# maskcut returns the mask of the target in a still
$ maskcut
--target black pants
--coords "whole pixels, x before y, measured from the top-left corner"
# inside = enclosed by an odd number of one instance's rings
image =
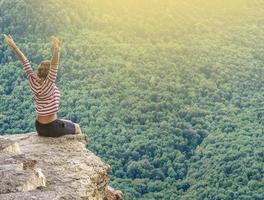
[[[47,124],[43,124],[37,121],[36,119],[35,124],[35,125],[37,132],[39,136],[52,137],[59,137],[65,135],[71,134],[75,134],[75,126],[73,122],[64,121],[62,120],[57,119]]]

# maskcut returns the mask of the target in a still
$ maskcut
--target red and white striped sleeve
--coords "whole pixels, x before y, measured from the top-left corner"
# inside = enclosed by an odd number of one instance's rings
[[[27,77],[28,78],[33,75],[34,75],[34,73],[31,67],[29,60],[28,61],[27,59],[23,61],[23,68],[25,73]]]
[[[47,77],[50,81],[55,82],[57,76],[58,68],[58,63],[51,63],[48,75],[47,76]]]
[[[30,85],[30,87],[34,93],[37,93],[38,92],[38,88],[36,87],[38,87],[35,79],[36,78],[35,75],[34,71],[33,71],[31,66],[29,60],[27,60],[27,59],[23,61],[23,68],[26,75],[29,81]]]

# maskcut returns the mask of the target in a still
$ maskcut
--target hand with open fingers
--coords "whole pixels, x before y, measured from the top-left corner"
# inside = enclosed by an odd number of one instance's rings
[[[61,42],[57,37],[53,36],[52,35],[49,39],[49,40],[54,48],[60,48],[61,46]]]
[[[15,41],[14,43],[12,36],[11,38],[11,35],[9,35],[3,34],[4,38],[4,40],[10,48],[15,49],[13,48],[17,48],[16,47]]]

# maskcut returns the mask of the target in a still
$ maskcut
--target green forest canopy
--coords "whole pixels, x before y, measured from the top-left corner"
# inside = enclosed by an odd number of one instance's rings
[[[50,35],[58,35],[63,41],[63,49],[57,84],[62,94],[59,116],[70,119],[80,124],[83,130],[91,139],[87,147],[112,166],[110,185],[123,191],[126,199],[263,199],[264,193],[264,109],[263,105],[264,85],[263,77],[264,73],[264,37],[263,20],[264,2],[260,0],[199,0],[195,1],[187,0],[124,0],[77,0],[73,1],[61,0],[0,0],[0,33],[11,34],[35,68],[41,60],[50,58],[51,52],[47,39]],[[6,45],[0,44],[0,134],[14,134],[34,131],[34,108],[33,99],[21,65]]]

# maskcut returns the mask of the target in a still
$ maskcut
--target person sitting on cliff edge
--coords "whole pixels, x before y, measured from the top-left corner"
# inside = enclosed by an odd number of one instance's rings
[[[50,41],[52,45],[53,49],[53,54],[51,60],[45,60],[40,63],[36,72],[32,71],[31,65],[29,61],[16,45],[12,37],[8,35],[3,34],[4,40],[11,49],[15,52],[17,57],[23,64],[23,68],[27,78],[29,80],[29,84],[35,100],[35,106],[36,114],[35,127],[39,136],[53,137],[57,137],[70,134],[81,134],[81,130],[79,125],[69,120],[59,119],[57,117],[57,113],[59,109],[60,96],[60,92],[58,88],[55,83],[57,75],[59,60],[60,56],[61,42],[58,38],[54,36],[50,37]]]

